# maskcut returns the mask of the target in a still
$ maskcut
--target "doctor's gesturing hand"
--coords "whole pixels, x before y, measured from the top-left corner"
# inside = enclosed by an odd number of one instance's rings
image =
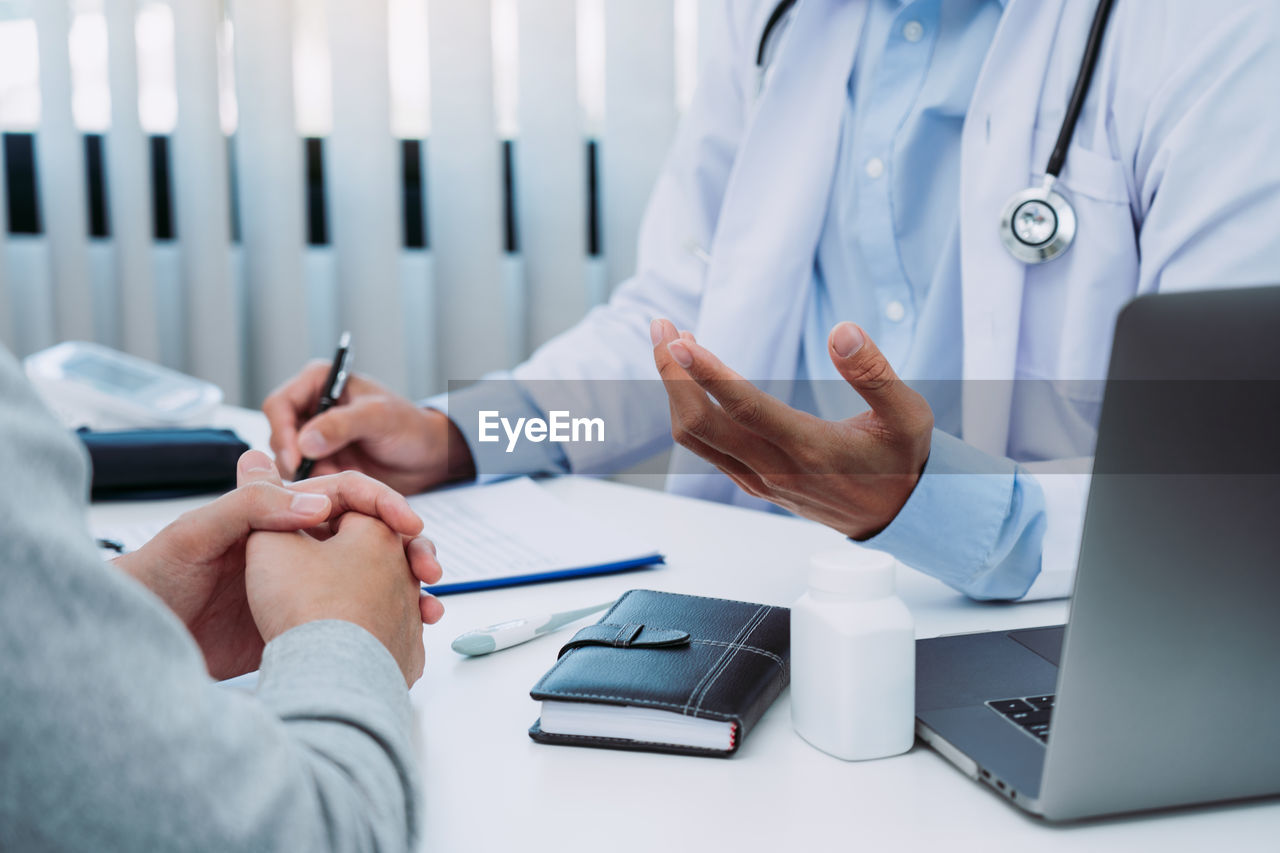
[[[312,473],[317,476],[347,470],[357,470],[385,483],[405,494],[414,494],[448,481],[473,478],[476,470],[465,440],[449,418],[439,411],[421,408],[365,377],[351,374],[337,406],[311,418],[323,393],[331,363],[316,360],[266,398],[262,408],[271,426],[270,443],[282,476],[292,477],[303,457],[317,460]]]
[[[678,332],[668,320],[654,320],[651,329],[655,360],[669,396],[673,437],[680,444],[717,466],[748,493],[831,527],[855,539],[865,539],[884,529],[897,515],[913,491],[930,452],[933,416],[927,401],[898,378],[885,357],[856,325],[846,322],[836,325],[828,339],[828,353],[839,372],[872,409],[844,421],[827,421],[788,406],[749,383],[698,344],[690,332]]]

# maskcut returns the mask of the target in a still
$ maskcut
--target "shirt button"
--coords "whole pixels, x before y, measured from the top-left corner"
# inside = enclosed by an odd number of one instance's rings
[[[873,157],[866,162],[865,169],[867,175],[872,179],[876,179],[883,175],[885,168],[884,162],[879,157]]]
[[[902,302],[894,300],[888,303],[885,307],[885,315],[888,320],[895,323],[901,322],[906,317],[906,309]]]
[[[913,20],[905,24],[902,31],[903,37],[909,42],[915,43],[920,41],[924,33],[923,25],[919,21]]]

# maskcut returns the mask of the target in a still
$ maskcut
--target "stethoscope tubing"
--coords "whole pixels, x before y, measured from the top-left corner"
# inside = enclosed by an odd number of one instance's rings
[[[1046,169],[1046,174],[1055,178],[1059,176],[1065,163],[1068,148],[1074,133],[1083,104],[1091,85],[1105,32],[1114,0],[1100,0],[1092,22],[1080,68],[1056,142]]]

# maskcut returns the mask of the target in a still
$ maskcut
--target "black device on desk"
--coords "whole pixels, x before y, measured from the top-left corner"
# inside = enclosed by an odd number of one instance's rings
[[[1276,612],[1280,594],[1280,443],[1276,439],[1280,413],[1280,287],[1142,296],[1120,314],[1103,405],[1069,626],[924,639],[917,643],[917,734],[963,771],[1032,813],[1056,820],[1280,794],[1280,733],[1269,714],[1280,704],[1280,620]]]
[[[92,465],[91,496],[93,500],[148,499],[170,498],[226,491],[235,487],[238,459],[251,448],[232,431],[225,429],[153,429],[99,432],[82,429],[77,433],[88,450]]]
[[[336,405],[344,390],[349,375],[350,355],[350,332],[344,332],[341,336],[320,400],[312,417],[316,417]],[[315,461],[309,458],[303,458],[294,476],[294,481],[304,480],[310,477]]]

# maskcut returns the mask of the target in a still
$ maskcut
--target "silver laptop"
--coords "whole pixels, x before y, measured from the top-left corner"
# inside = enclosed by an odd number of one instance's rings
[[[1103,407],[1069,625],[921,640],[917,645],[917,734],[967,774],[1032,814],[1058,820],[1280,794],[1280,728],[1273,723],[1280,704],[1280,287],[1144,296],[1129,304],[1119,318]]]

